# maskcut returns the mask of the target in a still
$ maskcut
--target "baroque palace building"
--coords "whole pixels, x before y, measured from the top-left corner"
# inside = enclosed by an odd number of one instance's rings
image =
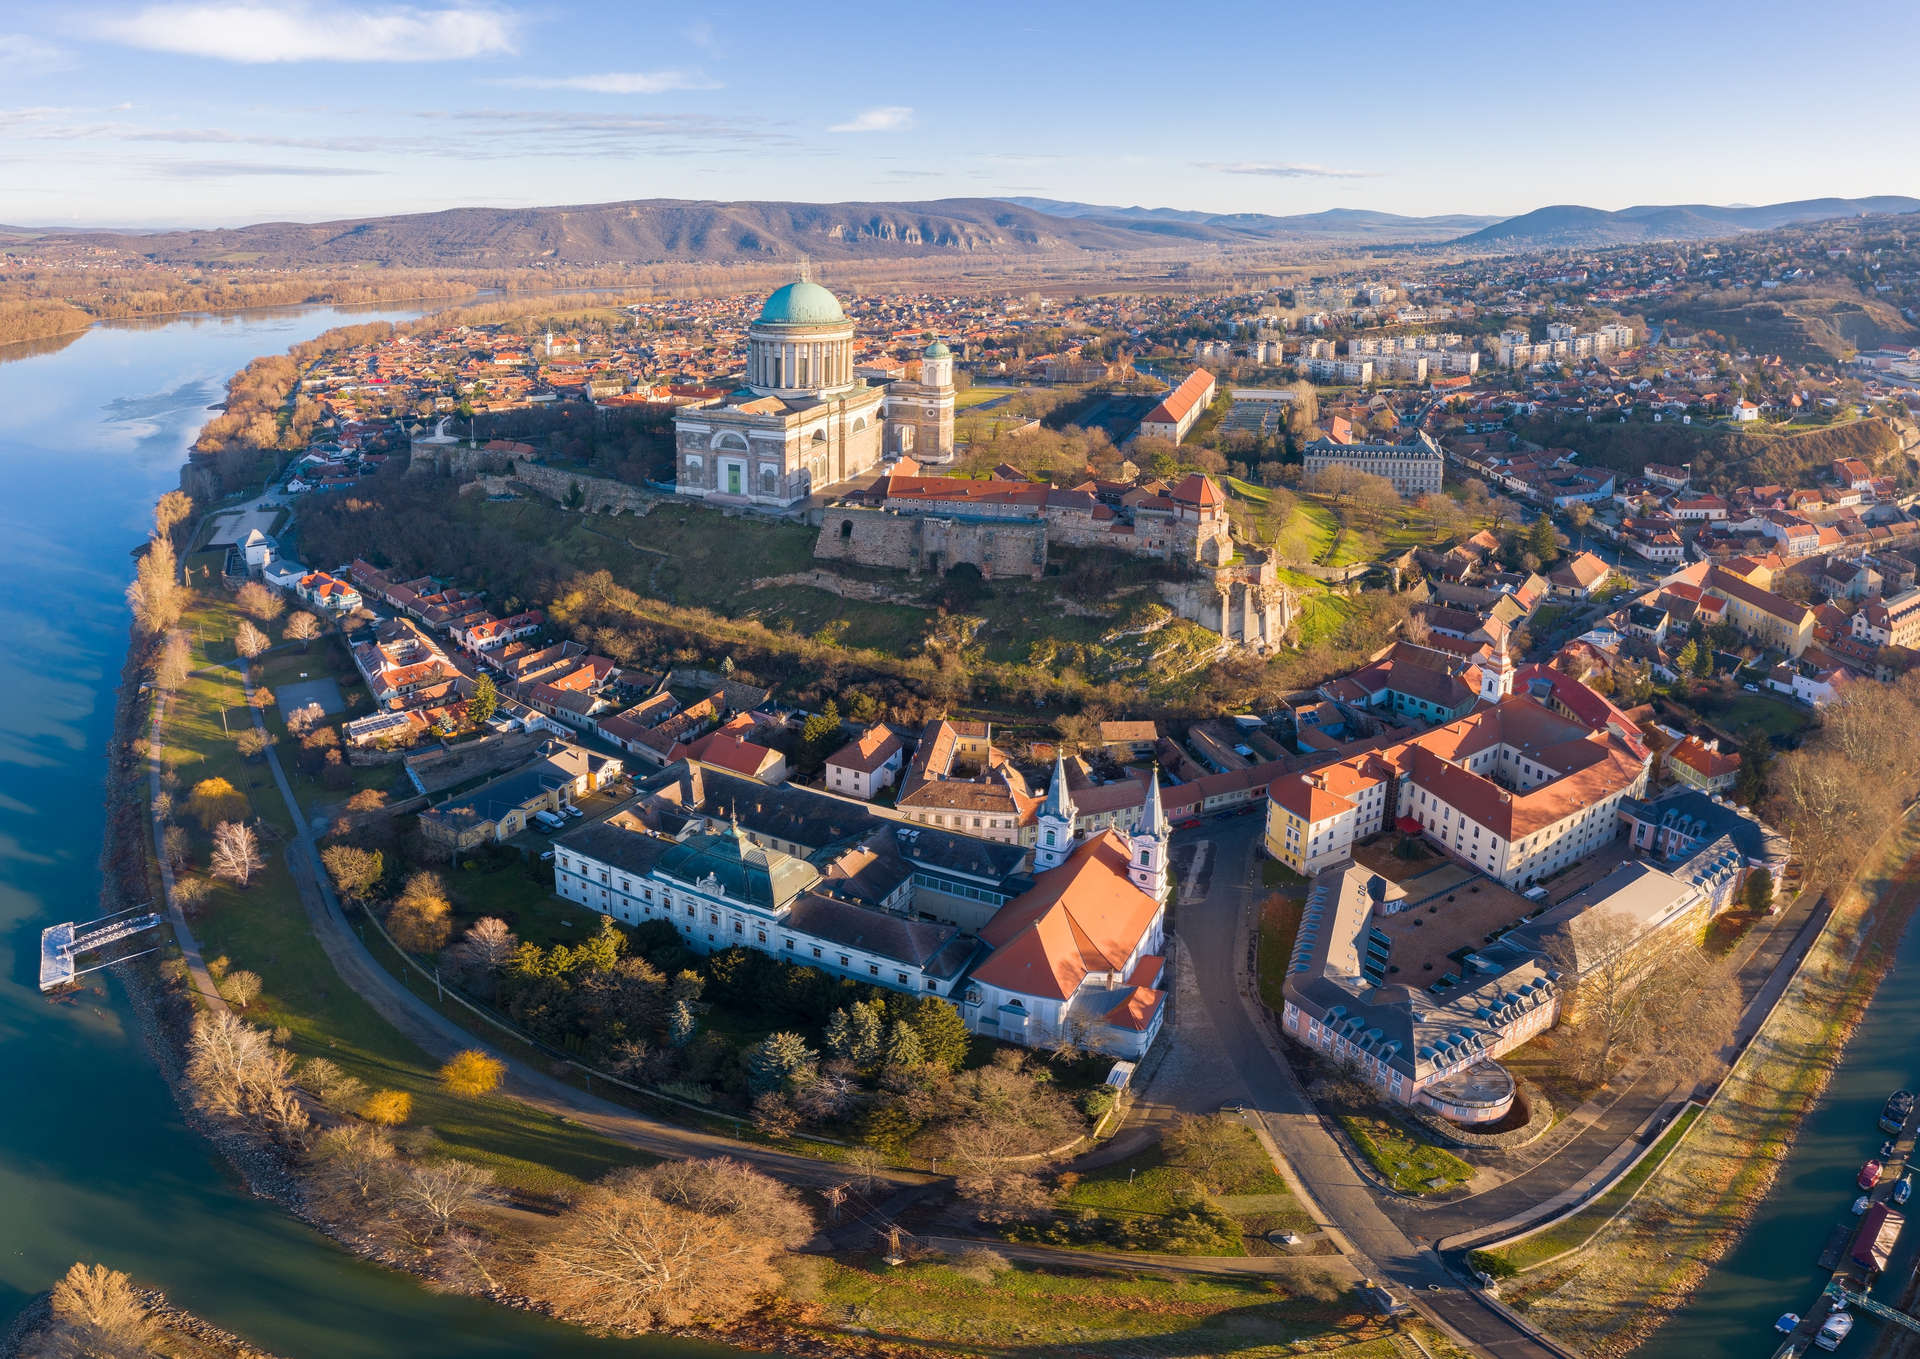
[[[780,287],[768,299],[748,333],[748,359],[744,385],[715,406],[684,409],[675,418],[678,490],[680,494],[722,503],[787,508],[828,487],[845,483],[873,470],[888,455],[938,460],[951,456],[953,444],[953,362],[949,349],[937,340],[927,347],[906,379],[875,387],[855,373],[854,329],[837,298],[825,288],[806,279]]]

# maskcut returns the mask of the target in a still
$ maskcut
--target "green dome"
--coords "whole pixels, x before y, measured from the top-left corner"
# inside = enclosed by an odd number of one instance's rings
[[[763,324],[796,325],[822,325],[843,322],[847,319],[841,305],[831,292],[817,284],[807,281],[800,281],[780,287],[766,301],[758,319]]]
[[[936,339],[923,350],[923,357],[934,359],[951,357],[951,351],[943,341]]]

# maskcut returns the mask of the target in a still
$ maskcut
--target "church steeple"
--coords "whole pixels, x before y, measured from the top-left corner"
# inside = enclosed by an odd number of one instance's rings
[[[1497,703],[1513,693],[1514,665],[1507,646],[1507,635],[1503,632],[1498,640],[1495,654],[1490,662],[1482,667],[1480,698],[1489,703]]]
[[[1034,860],[1035,869],[1045,871],[1065,861],[1074,844],[1077,809],[1068,786],[1063,750],[1057,750],[1055,768],[1047,794],[1037,814],[1036,841]]]
[[[1151,773],[1138,827],[1129,840],[1131,856],[1129,876],[1136,886],[1157,900],[1163,900],[1168,890],[1167,862],[1170,827],[1163,809],[1156,763]]]

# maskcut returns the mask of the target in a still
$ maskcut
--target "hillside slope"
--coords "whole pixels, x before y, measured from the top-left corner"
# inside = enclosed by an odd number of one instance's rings
[[[1573,246],[1593,247],[1646,241],[1707,239],[1801,223],[1872,214],[1903,214],[1920,212],[1920,200],[1894,194],[1853,199],[1823,198],[1755,206],[1643,205],[1612,211],[1576,205],[1552,205],[1499,222],[1457,239],[1458,245],[1521,250]]]
[[[121,249],[174,265],[239,259],[271,268],[370,263],[412,267],[511,267],[538,264],[591,265],[668,262],[732,264],[809,256],[820,259],[881,258],[932,255],[1020,256],[1073,251],[1118,252],[1165,247],[1170,226],[1180,239],[1211,245],[1245,241],[1244,233],[1192,223],[1119,224],[1071,221],[994,199],[951,199],[917,203],[724,202],[660,199],[586,205],[517,209],[474,208],[318,223],[266,223],[237,228],[118,235],[90,232],[87,244]]]

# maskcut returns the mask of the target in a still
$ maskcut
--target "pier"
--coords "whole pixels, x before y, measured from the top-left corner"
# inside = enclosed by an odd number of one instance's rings
[[[1890,1200],[1896,1183],[1916,1169],[1913,1162],[1916,1133],[1920,1131],[1920,1107],[1918,1103],[1898,1133],[1888,1140],[1893,1144],[1876,1185],[1867,1193],[1870,1203],[1865,1212],[1835,1226],[1819,1255],[1819,1268],[1832,1270],[1832,1276],[1798,1324],[1774,1353],[1774,1359],[1796,1359],[1816,1352],[1815,1337],[1835,1312],[1857,1311],[1920,1334],[1920,1320],[1870,1297],[1867,1290],[1877,1281],[1905,1220]]]
[[[39,988],[43,994],[70,983],[80,976],[152,951],[148,948],[79,965],[82,955],[93,953],[109,945],[132,937],[163,923],[165,918],[142,906],[80,924],[65,922],[46,928],[41,937]]]

